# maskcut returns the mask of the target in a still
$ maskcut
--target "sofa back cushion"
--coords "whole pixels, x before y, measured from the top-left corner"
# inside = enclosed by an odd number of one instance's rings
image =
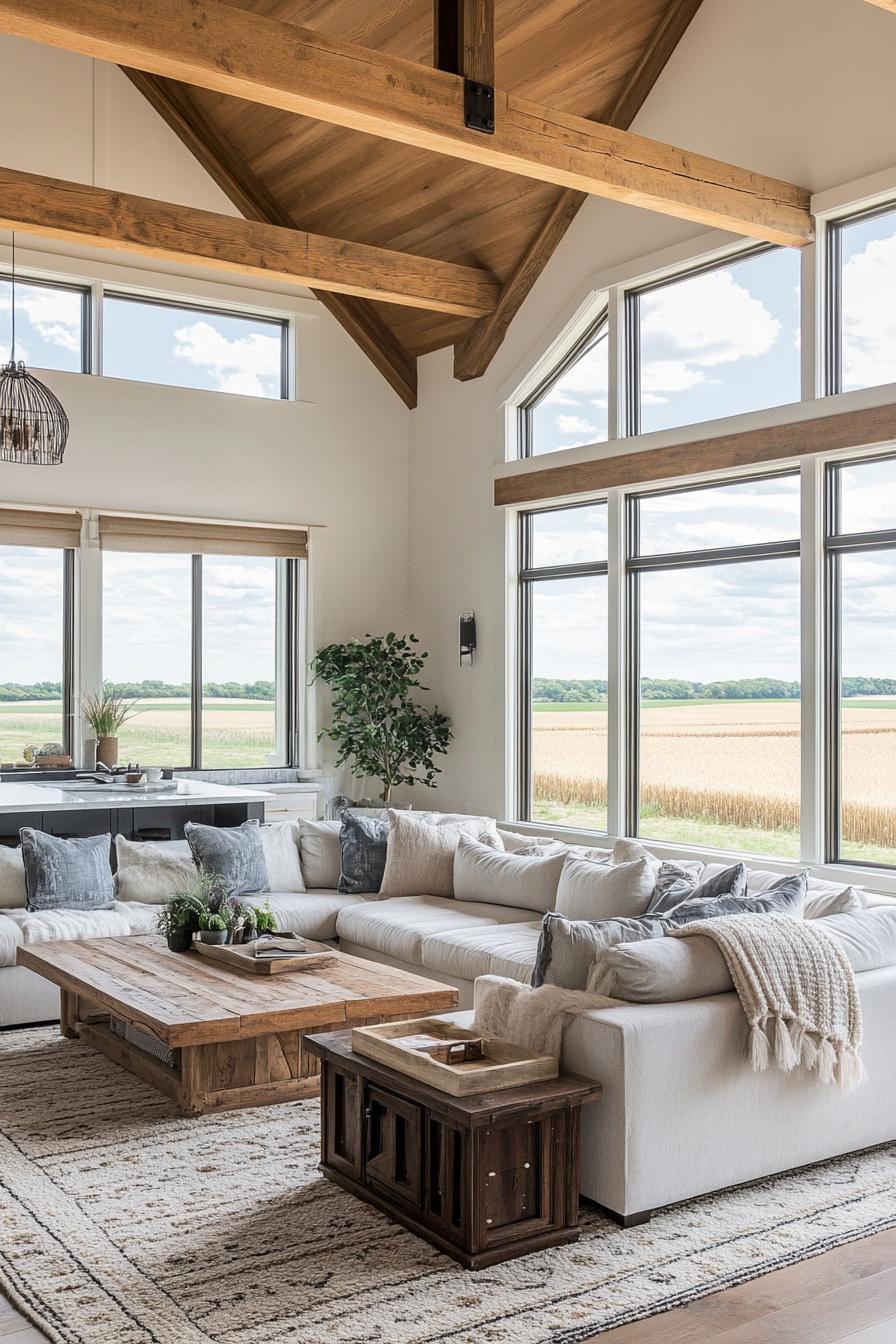
[[[495,848],[466,835],[461,835],[454,856],[453,884],[455,897],[459,899],[522,908],[542,913],[552,910],[556,902],[558,886],[565,859],[564,852],[532,855],[513,854]]]
[[[267,870],[258,821],[253,819],[231,828],[217,827],[187,822],[184,829],[195,863],[203,872],[216,875],[230,896],[237,896],[270,890]]]
[[[277,822],[265,823],[260,826],[260,837],[270,891],[285,894],[297,894],[306,891],[300,860],[300,832],[297,822],[286,820]]]
[[[389,810],[389,832],[386,861],[381,888],[382,897],[400,897],[422,895],[449,897],[454,895],[453,875],[455,854],[461,835],[467,835],[498,850],[503,849],[494,819],[473,817],[458,821],[434,824],[413,813]]]
[[[83,910],[109,909],[114,905],[115,895],[110,859],[112,836],[107,834],[71,839],[63,839],[25,826],[20,832],[25,873],[28,910],[32,911],[62,909]]]
[[[187,886],[196,877],[196,869],[188,841],[139,842],[129,840],[118,834],[115,839],[118,897],[121,902],[156,904],[165,902]]]
[[[567,918],[575,920],[604,920],[616,917],[637,917],[646,913],[653,893],[658,866],[655,860],[645,858],[614,864],[567,856],[562,871],[557,891],[556,910]]]
[[[302,873],[306,889],[323,888],[336,891],[338,887],[341,868],[340,835],[340,821],[303,821],[300,824],[300,849]]]
[[[20,845],[14,848],[0,845],[0,909],[24,908],[27,902],[24,864]]]
[[[599,992],[631,1002],[648,1003],[674,1002],[732,991],[733,983],[722,953],[713,941],[703,936],[685,938],[659,938],[649,942],[621,944],[606,951],[601,956],[599,972],[594,981],[594,988]],[[839,943],[856,974],[896,964],[896,907],[882,907],[825,917],[821,926]]]

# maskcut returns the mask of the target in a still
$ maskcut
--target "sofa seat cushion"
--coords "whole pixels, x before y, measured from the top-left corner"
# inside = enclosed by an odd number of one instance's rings
[[[337,920],[337,934],[353,943],[407,962],[420,964],[422,943],[431,935],[461,929],[492,928],[496,925],[528,922],[532,913],[524,909],[424,895],[366,902],[340,911]]]
[[[262,904],[268,901],[276,916],[278,930],[318,940],[329,940],[336,937],[337,916],[348,907],[364,902],[364,897],[346,894],[333,890],[316,889],[305,893],[267,893],[254,899],[252,903]]]
[[[424,939],[421,950],[421,960],[423,967],[434,972],[442,972],[471,981],[482,975],[496,975],[529,983],[537,951],[542,921],[535,921],[450,931],[432,935]]]
[[[24,941],[21,929],[16,921],[0,915],[0,967],[15,966],[17,949]]]
[[[126,936],[134,931],[124,907],[119,904],[108,909],[86,910],[58,909],[37,911],[11,910],[4,912],[4,917],[18,925],[25,945],[58,940],[68,940]]]

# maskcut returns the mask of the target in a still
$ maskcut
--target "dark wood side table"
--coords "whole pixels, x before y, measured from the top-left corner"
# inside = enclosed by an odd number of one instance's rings
[[[578,1239],[579,1135],[581,1106],[601,1097],[601,1084],[573,1075],[470,1097],[453,1097],[352,1051],[350,1031],[305,1035],[305,1047],[322,1061],[322,1172],[341,1187],[370,1203],[471,1270]]]

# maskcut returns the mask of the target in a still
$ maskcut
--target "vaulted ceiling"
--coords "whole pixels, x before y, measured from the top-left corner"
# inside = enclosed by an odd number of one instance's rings
[[[578,192],[210,91],[128,69],[131,78],[241,210],[251,218],[491,271],[501,284],[497,311],[477,320],[332,293],[319,295],[409,404],[415,403],[417,355],[454,344],[456,375],[471,378],[484,372],[508,325],[585,197]],[[699,6],[701,0],[496,0],[496,86],[555,109],[627,128]],[[426,65],[433,65],[434,0],[230,0],[236,7]]]

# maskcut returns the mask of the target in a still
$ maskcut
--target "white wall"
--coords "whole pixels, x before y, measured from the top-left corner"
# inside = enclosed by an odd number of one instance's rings
[[[314,642],[321,643],[407,625],[407,458],[409,415],[404,405],[339,326],[303,289],[264,292],[258,282],[221,286],[217,275],[180,266],[171,277],[99,249],[73,249],[19,236],[20,258],[51,271],[56,263],[89,278],[116,262],[125,263],[118,279],[161,289],[178,286],[187,294],[227,296],[266,307],[297,312],[300,401],[283,402],[54,372],[41,375],[63,402],[73,427],[63,465],[52,469],[0,464],[0,501],[90,506],[246,520],[322,524],[312,535]],[[8,166],[236,214],[222,193],[117,68],[13,39],[0,38],[0,124],[15,133],[6,137],[3,159]]]
[[[589,293],[591,276],[701,234],[697,227],[593,198],[585,205],[528,298],[485,377],[463,385],[451,380],[451,351],[439,351],[420,360],[421,402],[412,416],[410,470],[411,623],[432,654],[428,682],[455,723],[456,740],[443,768],[439,804],[502,814],[505,700],[503,631],[505,517],[491,505],[493,467],[504,458],[502,397],[545,347],[545,333]],[[891,76],[896,52],[896,18],[861,0],[706,0],[633,125],[636,131],[821,191],[895,165],[896,84]],[[465,608],[477,611],[480,648],[474,668],[457,668],[456,618]]]

